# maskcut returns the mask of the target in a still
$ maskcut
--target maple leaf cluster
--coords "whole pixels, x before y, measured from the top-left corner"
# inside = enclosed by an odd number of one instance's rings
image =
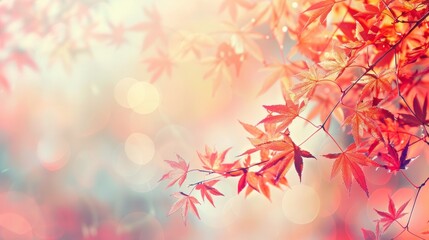
[[[108,47],[119,48],[130,44],[129,38],[136,34],[142,35],[142,50],[145,51],[151,48],[157,48],[158,56],[144,59],[143,63],[151,75],[151,82],[155,81],[164,74],[171,75],[173,63],[165,51],[159,48],[159,44],[166,44],[167,39],[162,20],[155,6],[150,7],[145,6],[141,12],[142,20],[134,23],[116,22],[112,22],[109,15],[103,7],[107,0],[77,1],[45,1],[41,3],[25,0],[17,0],[7,4],[1,3],[0,8],[0,51],[1,55],[0,62],[0,88],[9,92],[11,84],[8,69],[15,68],[21,73],[27,68],[33,71],[39,71],[41,62],[35,50],[22,39],[30,39],[38,44],[37,49],[41,48],[47,58],[48,65],[51,66],[59,63],[69,74],[78,57],[85,56],[89,57],[93,56],[93,44],[103,44]],[[194,46],[194,42],[189,42],[184,52],[191,50],[198,51]],[[21,26],[16,30],[15,25]],[[105,18],[99,18],[102,14]]]
[[[212,50],[217,54],[209,59],[211,66],[204,78],[213,78],[215,92],[221,81],[233,80],[234,76],[238,77],[245,64],[250,61],[260,61],[260,70],[269,71],[268,77],[262,82],[259,94],[263,94],[278,82],[282,91],[284,103],[263,106],[268,113],[256,125],[239,122],[250,135],[249,140],[252,147],[229,163],[224,163],[227,150],[221,153],[208,149],[205,154],[198,154],[203,164],[203,169],[194,171],[214,176],[217,181],[205,180],[189,186],[198,191],[214,205],[211,196],[222,194],[212,186],[223,178],[238,177],[237,192],[258,192],[270,199],[270,187],[288,186],[286,175],[292,168],[302,180],[306,158],[320,158],[304,146],[316,133],[323,132],[338,148],[337,152],[324,152],[320,157],[333,160],[331,179],[341,174],[345,187],[349,192],[354,180],[366,194],[371,194],[365,176],[365,168],[386,169],[390,174],[403,173],[418,156],[414,152],[425,151],[429,143],[428,95],[429,83],[427,76],[429,72],[427,68],[429,56],[429,3],[424,0],[409,1],[395,0],[349,1],[343,0],[303,1],[299,3],[281,0],[253,2],[242,0],[223,0],[219,5],[220,12],[229,12],[232,23],[225,26],[224,36],[229,37],[230,42],[209,37],[216,43]],[[406,203],[397,210],[390,198],[389,212],[376,211],[382,217],[376,224],[384,224],[383,230],[376,233],[364,230],[365,237],[371,239],[387,229],[391,224],[402,216]],[[304,121],[314,127],[314,131],[304,142],[297,142],[292,138],[290,125],[296,121]],[[282,55],[282,60],[273,59],[264,50],[262,41],[272,39]],[[332,131],[333,122],[349,140],[347,144],[339,141]],[[185,52],[192,52],[199,58],[204,51],[196,47],[200,44],[190,45],[195,46]],[[290,52],[284,55],[285,39],[293,42]],[[189,201],[181,200],[185,210]],[[181,199],[188,199],[190,195],[182,194]],[[183,174],[191,172],[182,168]]]

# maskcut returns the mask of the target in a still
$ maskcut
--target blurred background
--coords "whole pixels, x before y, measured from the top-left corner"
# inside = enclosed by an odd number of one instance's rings
[[[288,175],[291,188],[273,191],[272,202],[256,194],[246,197],[236,194],[237,178],[222,182],[217,187],[226,197],[215,197],[216,209],[206,202],[199,206],[201,221],[190,215],[187,227],[183,224],[180,213],[166,216],[175,199],[169,195],[179,190],[157,182],[169,169],[163,160],[174,160],[177,153],[191,163],[191,169],[200,166],[196,151],[203,151],[205,144],[220,151],[233,146],[226,158],[232,160],[251,146],[246,139],[247,134],[238,121],[255,124],[266,115],[262,105],[283,103],[280,87],[274,87],[258,95],[267,73],[255,70],[264,66],[257,52],[234,68],[222,73],[220,84],[207,76],[214,58],[222,52],[216,45],[224,42],[233,47],[237,56],[244,52],[236,50],[245,45],[229,32],[217,34],[234,12],[218,11],[221,1],[121,0],[2,0],[0,4],[0,239],[12,240],[29,239],[305,239],[355,239],[361,236],[361,227],[374,229],[375,209],[386,210],[389,194],[400,205],[416,194],[401,178],[393,177],[384,171],[366,173],[371,193],[369,198],[354,184],[351,194],[347,193],[339,177],[330,181],[331,162],[306,160],[302,184],[294,172]],[[291,47],[279,49],[273,38],[266,35],[270,29],[260,28],[261,37],[256,40],[265,58],[273,62]],[[336,150],[322,134],[312,139],[306,146],[314,154]],[[297,121],[291,130],[293,139],[300,142],[315,129]],[[246,8],[238,5],[234,25],[246,23]],[[429,208],[418,204],[413,220],[427,218]],[[427,202],[429,194],[424,188],[418,201]],[[189,175],[189,183],[200,180],[203,175]],[[413,177],[417,182],[425,175],[417,171]],[[417,229],[423,229],[425,222],[415,220]],[[290,7],[299,8],[298,3],[290,0]]]

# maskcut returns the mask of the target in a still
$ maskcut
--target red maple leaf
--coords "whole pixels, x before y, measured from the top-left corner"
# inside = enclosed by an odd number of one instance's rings
[[[212,195],[221,196],[225,196],[215,188],[212,186],[215,184],[220,180],[212,180],[210,181],[209,181],[197,184],[195,189],[200,191],[202,199],[205,200],[205,198],[214,206],[215,206],[213,200]]]
[[[260,192],[268,199],[270,199],[270,190],[268,186],[269,181],[270,182],[272,183],[272,175],[265,174],[265,173],[260,171],[258,172],[250,172],[249,169],[251,166],[250,161],[251,163],[251,159],[250,155],[247,155],[247,156],[243,163],[243,167],[241,169],[242,175],[239,180],[238,185],[238,193],[239,193],[247,186],[248,186],[245,193],[245,196],[248,196],[251,192],[255,191]],[[283,181],[286,182],[287,185],[287,181]]]
[[[178,198],[178,199],[172,206],[168,214],[170,215],[172,214],[181,208],[182,210],[182,217],[185,224],[186,225],[189,208],[199,219],[200,217],[197,210],[197,209],[195,205],[200,204],[198,200],[194,197],[189,195],[182,192],[178,192],[173,194],[174,197]]]
[[[164,160],[174,169],[163,175],[159,181],[165,180],[168,179],[172,179],[172,180],[168,185],[167,187],[172,187],[170,186],[174,185],[177,181],[180,187],[181,186],[185,180],[187,176],[187,174],[189,170],[189,164],[187,164],[181,156],[177,155],[177,162],[169,160]]]
[[[236,162],[232,163],[224,163],[226,155],[231,148],[228,148],[221,152],[220,153],[206,146],[205,149],[205,153],[203,153],[197,152],[199,158],[203,164],[203,168],[209,170],[219,173],[224,174],[228,174],[229,171],[235,166],[236,166]]]
[[[409,200],[403,204],[397,209],[396,208],[394,203],[390,196],[389,195],[389,199],[388,212],[385,212],[374,209],[381,217],[380,222],[385,224],[383,226],[383,231],[386,231],[392,223],[396,221],[400,218],[407,214],[408,213],[403,213],[404,210],[410,200]]]
[[[243,163],[242,170],[242,174],[239,180],[237,188],[238,188],[238,190],[237,192],[239,193],[246,187],[247,183],[247,170],[250,166],[250,163],[251,159],[250,155],[247,155],[247,156]]]
[[[381,222],[377,221],[376,228],[375,232],[363,228],[361,229],[364,236],[364,240],[379,240],[380,238],[381,233],[380,232],[380,223]]]
[[[269,184],[280,188],[283,185],[288,187],[288,182],[285,175],[290,166],[291,161],[281,161],[271,160],[274,162],[278,163],[279,168],[274,164],[271,165],[271,167],[265,168],[265,166],[257,172],[252,172],[248,170],[250,166],[250,155],[248,155],[245,160],[241,169],[242,173],[243,173],[239,181],[238,186],[238,194],[247,186],[248,186],[244,195],[248,196],[251,192],[256,191],[263,194],[266,198],[270,200],[270,191]],[[268,162],[269,165],[272,162],[267,161],[263,161],[256,164],[264,164]]]
[[[410,141],[409,140],[403,149],[400,158],[395,148],[392,144],[388,144],[387,147],[388,152],[386,153],[379,153],[379,157],[387,164],[385,165],[380,165],[383,167],[389,170],[390,171],[396,172],[402,169],[406,169],[408,164],[412,161],[416,159],[418,157],[411,158],[407,158],[408,151],[410,143]]]
[[[308,158],[316,158],[307,151],[301,149],[296,145],[292,141],[289,136],[285,135],[282,140],[273,141],[261,144],[259,147],[275,151],[272,158],[268,162],[260,171],[261,172],[273,167],[278,169],[274,172],[277,172],[276,179],[280,178],[282,174],[284,174],[286,169],[288,169],[293,160],[295,168],[301,182],[301,178],[303,169],[303,157]]]
[[[367,195],[369,195],[369,193],[364,174],[360,166],[378,166],[364,154],[358,150],[356,145],[353,142],[343,153],[327,154],[322,156],[332,159],[335,159],[331,174],[331,178],[335,177],[341,170],[344,183],[349,192],[350,191],[352,182],[352,175],[358,183],[360,187],[364,190]]]
[[[407,125],[412,126],[418,126],[422,125],[429,126],[429,118],[427,118],[428,104],[428,98],[426,94],[423,104],[421,104],[417,96],[418,95],[416,95],[413,100],[413,114],[401,113],[400,114],[400,122]]]

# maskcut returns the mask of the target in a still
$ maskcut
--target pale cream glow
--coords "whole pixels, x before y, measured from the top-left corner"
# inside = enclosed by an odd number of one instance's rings
[[[298,8],[298,3],[296,2],[292,2],[292,8],[296,8],[294,9]]]
[[[294,185],[291,189],[286,191],[283,198],[282,204],[283,212],[287,219],[297,224],[306,224],[311,222],[318,216],[320,209],[320,198],[316,191],[311,187],[304,185]]]
[[[148,114],[154,111],[158,108],[160,102],[160,98],[158,90],[151,84],[146,82],[135,82],[129,89],[127,93],[127,98],[128,106],[133,109],[136,113],[143,114]]]
[[[137,164],[142,165],[146,164],[152,160],[155,153],[155,146],[153,141],[147,135],[140,133],[132,133],[127,139],[125,143],[125,152],[128,158],[133,162]]]
[[[130,107],[128,103],[128,93],[129,89],[138,81],[136,79],[127,77],[120,80],[116,85],[114,89],[114,95],[117,102],[117,103],[123,107],[128,108]]]

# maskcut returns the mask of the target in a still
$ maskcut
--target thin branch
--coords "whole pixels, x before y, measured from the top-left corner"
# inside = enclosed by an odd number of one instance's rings
[[[210,170],[196,169],[190,169],[192,170],[188,170],[187,173],[194,172],[200,172],[210,174],[216,173],[215,172]]]
[[[245,170],[247,170],[253,167],[258,166],[267,162],[269,161],[267,160],[265,160],[260,162],[252,164],[247,167],[242,167],[237,169],[231,170],[224,172],[206,171],[207,170],[192,169],[193,171],[208,172],[210,173],[208,174],[212,174],[215,173],[220,175],[208,179],[204,179],[204,180],[189,184],[188,187],[195,186],[202,183],[217,179],[224,177],[229,174]]]
[[[429,176],[421,185],[416,188],[418,189],[416,195],[414,199],[413,205],[411,210],[410,213],[406,226],[407,230],[409,228],[410,220],[411,222],[412,215],[414,211],[417,200],[421,190],[426,184],[429,180]]]
[[[405,33],[401,39],[400,39],[394,44],[376,60],[358,77],[356,81],[355,81],[351,84],[345,89],[344,88],[344,92],[341,97],[333,107],[323,123],[322,128],[327,122],[335,110],[342,101],[342,100],[350,91],[367,73],[374,69],[376,65],[388,55],[391,51],[395,50],[397,46],[402,43],[403,40],[423,22],[429,15],[429,11],[428,11],[409,29],[407,33]]]
[[[422,122],[421,123],[420,118],[418,118],[416,114],[412,109],[408,103],[405,98],[402,94],[399,86],[399,82],[398,78],[399,70],[397,59],[397,54],[396,49],[395,47],[394,59],[396,71],[395,73],[396,77],[395,79],[396,81],[396,85],[398,93],[398,95],[402,100],[405,104],[408,109],[416,119],[418,119],[423,127],[425,133],[427,137],[429,137],[429,133],[426,128],[424,122]]]
[[[305,121],[311,125],[316,128],[320,128],[320,126],[318,125],[316,125],[311,121],[306,118],[303,117],[299,115],[297,115],[297,117]]]
[[[429,180],[429,176],[421,185],[417,186],[409,180],[407,176],[401,171],[401,172],[404,176],[409,182],[412,185],[416,188],[417,188],[417,192],[415,197],[414,198],[413,205],[409,215],[409,217],[407,221],[407,224],[404,226],[399,222],[396,220],[394,221],[396,222],[401,226],[402,230],[401,232],[400,232],[391,239],[395,239],[401,235],[406,231],[412,235],[420,239],[425,239],[410,231],[410,223],[412,216],[413,213],[415,209],[416,204],[419,194],[421,190],[426,184]]]
[[[417,189],[419,187],[413,183],[406,175],[401,169],[400,171],[401,173],[405,178],[413,187]]]

